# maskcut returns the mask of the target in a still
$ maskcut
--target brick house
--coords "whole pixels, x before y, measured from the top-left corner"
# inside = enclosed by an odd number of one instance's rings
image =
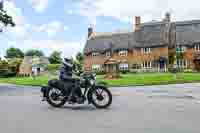
[[[92,28],[88,28],[88,39],[85,46],[84,51],[85,56],[84,59],[84,68],[86,71],[90,71],[94,70],[99,71],[104,71],[104,64],[106,60],[111,59],[109,58],[119,60],[119,69],[123,71],[125,70],[150,71],[157,71],[161,72],[166,71],[175,64],[181,69],[191,69],[195,71],[200,70],[200,20],[196,20],[176,22],[171,22],[169,13],[166,13],[165,18],[161,21],[154,21],[145,23],[141,23],[141,17],[135,17],[135,23],[133,32],[122,32],[102,33],[94,32]]]

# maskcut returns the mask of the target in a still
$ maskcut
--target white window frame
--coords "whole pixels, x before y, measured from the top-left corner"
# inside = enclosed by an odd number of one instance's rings
[[[142,48],[142,52],[145,53],[151,53],[151,48]]]
[[[178,53],[182,53],[186,51],[186,47],[184,46],[179,46],[181,45],[177,46],[176,51]],[[180,51],[177,51],[177,49],[178,47]]]
[[[119,56],[123,57],[128,56],[128,50],[121,50],[118,52]]]
[[[200,44],[195,44],[194,48],[196,52],[200,52]]]
[[[106,57],[111,57],[111,52],[109,51],[106,52]]]
[[[178,68],[187,68],[187,60],[183,59],[177,59],[177,62],[176,63]]]
[[[119,63],[119,69],[122,70],[128,70],[129,68],[129,64],[125,63],[121,63],[120,65]]]
[[[102,68],[100,64],[93,64],[92,66],[92,70],[95,71],[101,71],[101,67]]]
[[[152,62],[150,61],[144,61],[142,64],[142,68],[147,69],[153,68],[152,67]]]
[[[96,57],[100,55],[99,54],[98,52],[93,52],[92,55],[92,57]]]

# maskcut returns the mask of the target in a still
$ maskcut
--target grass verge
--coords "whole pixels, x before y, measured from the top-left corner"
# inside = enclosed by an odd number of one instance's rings
[[[102,77],[104,76],[98,76],[97,79],[98,81],[102,81],[106,83],[107,85],[111,87],[130,86],[136,86],[153,85],[172,84],[183,83],[187,83],[200,82],[200,73],[178,73],[175,78],[174,74],[168,73],[145,73],[143,74],[123,74],[120,79],[107,80]],[[22,77],[4,78],[0,78],[0,83],[6,83],[19,85],[38,86],[46,85],[50,79],[56,78],[56,76],[43,75],[36,78],[35,79],[31,77]]]

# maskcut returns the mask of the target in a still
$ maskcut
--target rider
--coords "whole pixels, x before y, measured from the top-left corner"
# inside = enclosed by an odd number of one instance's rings
[[[60,70],[60,77],[59,77],[61,81],[64,81],[64,85],[66,89],[70,89],[71,87],[70,97],[69,95],[69,100],[72,101],[75,97],[75,92],[77,93],[80,98],[82,95],[81,89],[80,86],[79,80],[78,78],[74,78],[73,75],[73,64],[71,59],[65,58],[64,59],[64,60],[62,68]]]

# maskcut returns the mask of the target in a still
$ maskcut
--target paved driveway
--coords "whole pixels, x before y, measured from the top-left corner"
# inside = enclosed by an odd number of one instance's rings
[[[0,85],[0,133],[47,133],[72,132],[76,133],[80,132],[89,133],[130,133],[200,133],[200,84],[185,84],[183,85],[153,86],[141,87],[111,88],[113,95],[114,93],[113,104],[108,110],[97,110],[90,105],[72,106],[67,105],[63,108],[59,109],[52,108],[48,104],[40,102],[40,97],[39,88],[35,87],[20,87],[9,85]]]

